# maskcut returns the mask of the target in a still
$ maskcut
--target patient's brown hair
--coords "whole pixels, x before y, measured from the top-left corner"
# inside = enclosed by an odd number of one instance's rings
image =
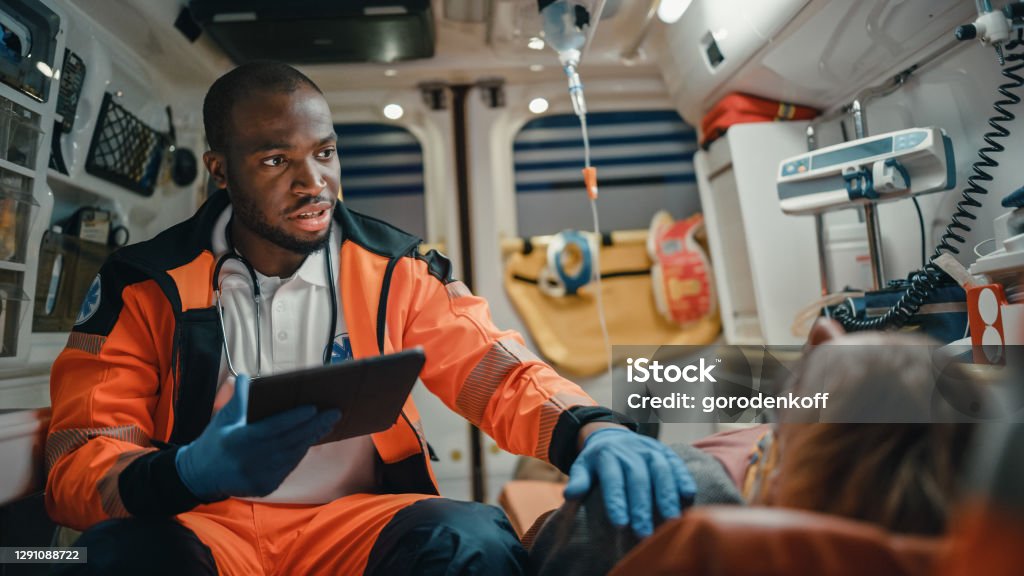
[[[971,429],[969,424],[936,423],[784,423],[777,429],[780,459],[774,480],[761,496],[766,504],[812,510],[872,522],[897,533],[939,534],[945,531],[947,516],[958,492],[958,478],[963,465]],[[898,404],[901,410],[914,403],[928,409],[935,389],[927,340],[894,334],[844,336],[842,344],[859,344],[862,350],[871,350],[869,362],[863,353],[810,353],[795,380],[794,391],[819,390],[825,381],[833,402],[850,404],[835,407],[842,413],[851,404],[864,411],[866,402],[874,402],[881,413]]]
[[[944,532],[948,513],[957,493],[957,475],[962,463],[967,433],[965,424],[796,424],[784,433],[785,448],[779,472],[780,480],[773,491],[770,504],[818,511],[873,522],[895,532],[923,534],[940,534]]]

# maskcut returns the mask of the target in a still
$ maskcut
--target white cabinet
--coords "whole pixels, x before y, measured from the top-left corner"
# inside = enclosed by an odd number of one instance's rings
[[[27,338],[31,330],[31,297],[35,290],[39,241],[48,223],[53,202],[44,177],[49,157],[47,139],[53,128],[61,62],[64,49],[63,16],[52,3],[39,0],[24,0],[0,5],[0,17],[7,31],[0,45],[0,369],[22,364],[28,353]]]
[[[806,151],[805,123],[774,123],[732,125],[726,136],[713,143],[707,152],[698,152],[694,160],[707,229],[725,337],[728,344],[764,344],[775,345],[802,344],[803,338],[792,335],[790,329],[798,310],[820,298],[820,280],[813,218],[786,216],[779,208],[775,174],[781,159]]]

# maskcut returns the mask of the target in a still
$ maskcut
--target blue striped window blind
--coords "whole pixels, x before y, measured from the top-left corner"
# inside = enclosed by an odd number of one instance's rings
[[[646,229],[655,211],[666,209],[679,219],[701,210],[692,161],[697,148],[696,133],[674,110],[659,111],[630,111],[589,113],[588,118],[592,163],[597,169],[600,195],[598,201],[602,230]],[[581,173],[584,160],[584,150],[579,121],[575,115],[565,114],[538,118],[526,124],[517,135],[514,142],[515,178],[518,232],[522,236],[549,234],[568,228],[591,230],[592,221]]]
[[[422,146],[414,135],[405,128],[390,124],[372,123],[334,125],[338,137],[338,149],[344,201],[348,207],[362,213],[379,218],[420,237],[426,239],[426,221]]]

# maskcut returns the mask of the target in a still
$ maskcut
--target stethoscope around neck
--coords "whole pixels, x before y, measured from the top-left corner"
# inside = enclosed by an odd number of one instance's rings
[[[237,377],[239,373],[233,364],[227,340],[227,334],[222,304],[220,274],[224,265],[231,260],[237,261],[245,268],[250,280],[251,291],[255,307],[255,332],[257,368],[255,374],[249,376],[253,379],[259,378],[262,374],[261,321],[260,311],[263,298],[256,270],[248,260],[234,249],[230,232],[231,222],[228,223],[226,236],[228,251],[218,258],[213,272],[212,285],[220,326],[222,331],[223,349],[228,369],[233,376]],[[330,241],[330,226],[327,240],[323,249],[325,253],[325,275],[329,289],[331,312],[327,343],[323,356],[323,364],[328,365],[331,361],[334,339],[334,332],[337,321],[338,310],[337,295],[333,272]]]

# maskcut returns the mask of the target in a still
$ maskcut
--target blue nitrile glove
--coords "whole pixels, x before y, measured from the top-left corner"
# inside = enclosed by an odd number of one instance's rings
[[[233,496],[264,496],[275,490],[298,464],[312,445],[331,430],[340,417],[340,411],[332,410],[317,413],[315,406],[303,406],[272,416],[253,424],[247,424],[247,409],[250,379],[245,374],[236,377],[234,393],[230,400],[213,418],[198,438],[178,451],[175,462],[180,478],[187,488],[200,500],[211,502]]]
[[[599,482],[608,516],[612,524],[621,527],[629,524],[638,536],[645,537],[653,533],[653,519],[652,497],[662,518],[667,519],[679,516],[682,506],[691,504],[696,494],[696,484],[682,460],[669,448],[656,440],[622,428],[602,428],[590,434],[586,439],[583,447],[569,471],[569,480],[564,492],[565,499],[573,500],[582,498],[589,492],[595,479]]]

